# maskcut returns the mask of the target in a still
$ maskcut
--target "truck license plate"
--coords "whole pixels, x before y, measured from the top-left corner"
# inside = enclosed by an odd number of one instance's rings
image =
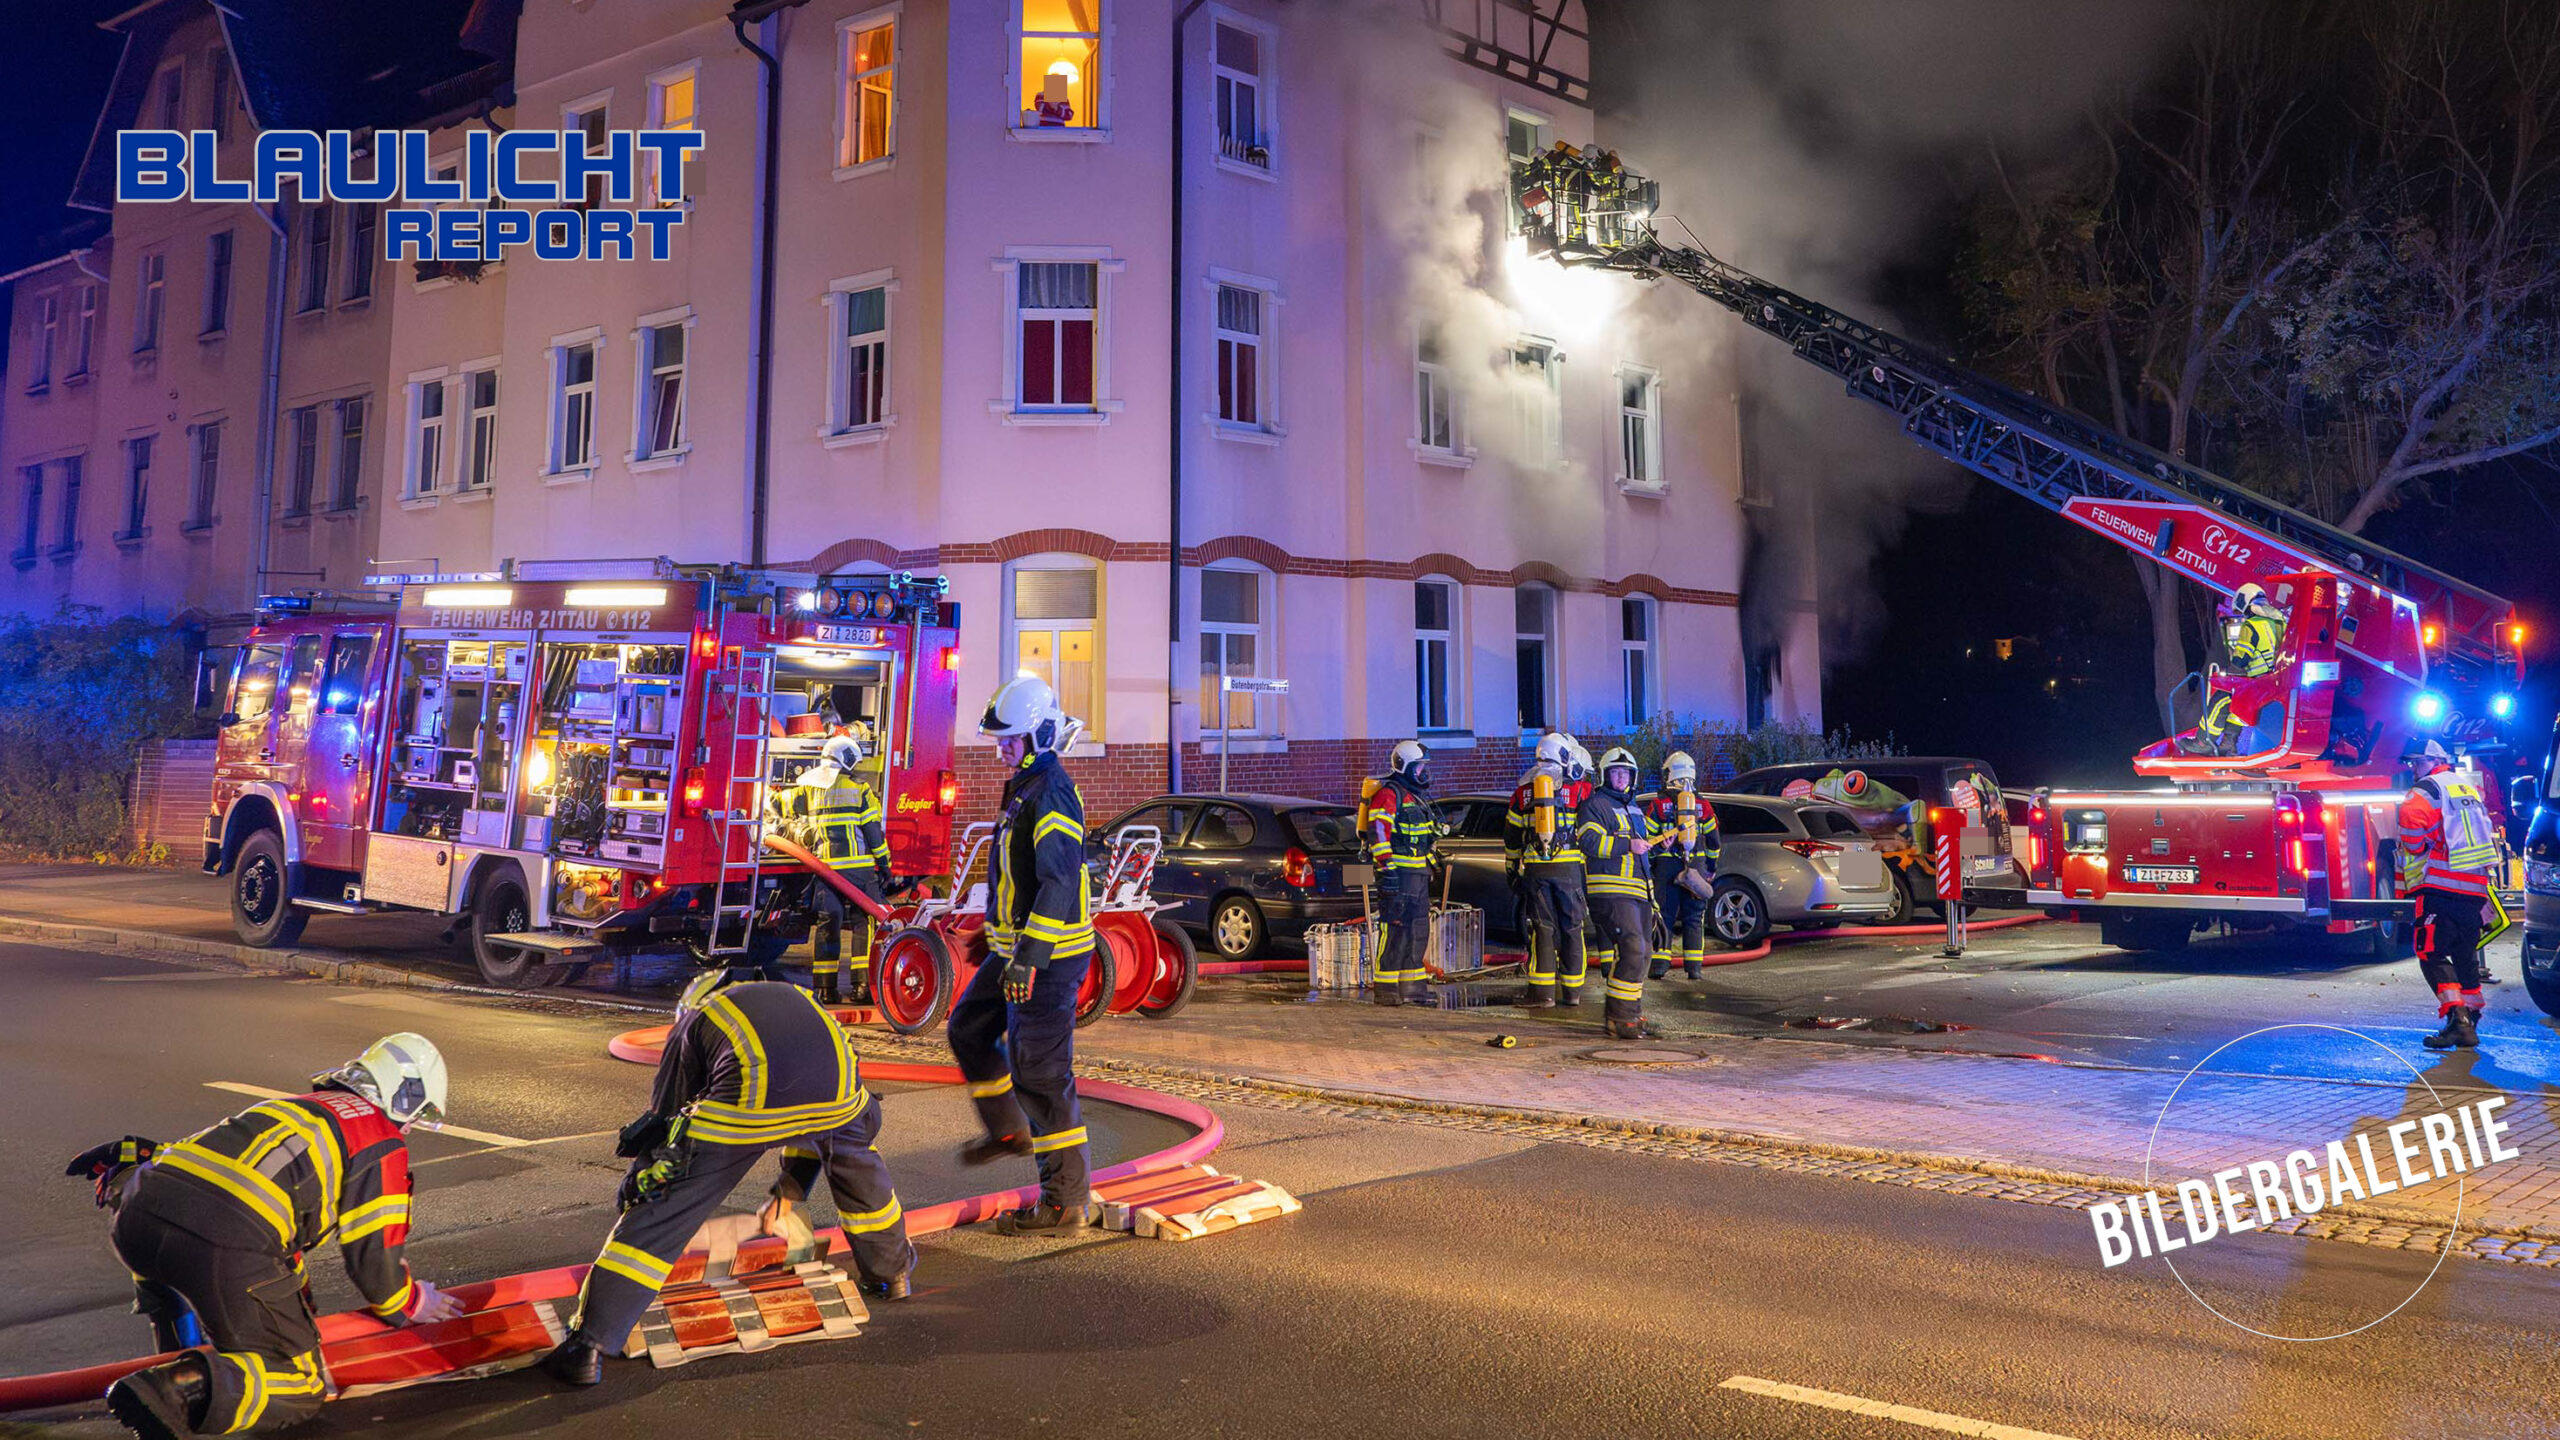
[[[2193,885],[2201,878],[2198,868],[2190,866],[2128,866],[2124,874],[2129,882],[2139,884],[2170,884]]]

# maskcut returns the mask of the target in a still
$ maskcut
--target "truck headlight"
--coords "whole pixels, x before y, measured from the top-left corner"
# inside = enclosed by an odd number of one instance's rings
[[[2525,868],[2525,881],[2528,892],[2545,895],[2560,896],[2560,861],[2536,860],[2528,859]]]

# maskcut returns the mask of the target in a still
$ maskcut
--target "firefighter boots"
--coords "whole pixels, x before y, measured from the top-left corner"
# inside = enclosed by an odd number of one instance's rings
[[[1080,1206],[1068,1207],[1044,1203],[1007,1211],[996,1219],[996,1232],[1007,1235],[1024,1235],[1069,1233],[1091,1227],[1097,1218],[1097,1208],[1089,1202]]]
[[[584,1388],[600,1384],[603,1379],[603,1353],[581,1333],[573,1333],[538,1363],[544,1371],[564,1384]]]
[[[2444,1027],[2437,1032],[2423,1038],[2422,1044],[2431,1050],[2476,1049],[2479,1043],[2473,1012],[2466,1006],[2457,1004],[2444,1015]]]
[[[210,1384],[201,1356],[192,1354],[175,1362],[139,1371],[116,1382],[107,1392],[108,1405],[115,1418],[129,1430],[147,1440],[184,1440],[196,1434],[210,1401]]]
[[[1010,1134],[1003,1136],[981,1136],[965,1143],[960,1151],[959,1157],[963,1164],[973,1166],[987,1164],[1004,1157],[1029,1157],[1034,1153],[1032,1142],[1025,1134]]]

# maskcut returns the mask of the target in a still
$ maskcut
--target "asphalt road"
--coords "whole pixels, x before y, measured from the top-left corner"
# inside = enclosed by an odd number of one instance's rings
[[[2393,1318],[2348,1339],[2302,1345],[2255,1339],[2210,1318],[2154,1260],[2102,1272],[2078,1213],[1386,1119],[1250,1106],[1227,1108],[1222,1167],[1287,1184],[1308,1202],[1304,1214],[1192,1246],[1133,1241],[1019,1242],[967,1231],[927,1242],[919,1299],[880,1313],[862,1337],[659,1372],[622,1363],[598,1392],[563,1393],[528,1375],[334,1405],[308,1432],[448,1437],[515,1435],[1522,1435],[1919,1436],[1933,1431],[1813,1403],[1819,1391],[2057,1436],[2540,1436],[2560,1427],[2547,1350],[2560,1310],[2546,1271],[2455,1261]],[[108,1134],[178,1134],[247,1101],[208,1082],[284,1087],[392,1027],[425,1030],[454,1057],[457,1123],[542,1145],[495,1148],[440,1134],[419,1137],[423,1218],[412,1257],[423,1274],[457,1280],[586,1258],[608,1218],[610,1129],[631,1113],[646,1076],[603,1056],[602,1039],[626,1020],[544,1007],[163,967],[126,957],[0,945],[0,1086],[16,1099],[0,1117],[0,1368],[16,1371],[97,1362],[145,1343],[82,1187],[59,1176],[64,1156]],[[2206,1298],[2270,1307],[2302,1334],[2363,1323],[2410,1292],[2424,1256],[2253,1236],[2191,1271]],[[920,1089],[890,1096],[884,1145],[911,1205],[974,1190],[947,1158],[968,1122],[956,1095]],[[1093,1106],[1104,1157],[1164,1143],[1166,1122]],[[101,1437],[112,1429],[93,1412],[45,1417],[33,1433]],[[318,1264],[326,1303],[344,1303],[344,1284]]]

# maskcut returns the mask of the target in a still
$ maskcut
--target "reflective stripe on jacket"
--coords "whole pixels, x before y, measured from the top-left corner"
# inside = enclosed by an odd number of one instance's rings
[[[1605,790],[1595,790],[1578,806],[1576,834],[1585,860],[1586,890],[1592,897],[1619,896],[1648,900],[1652,898],[1649,875],[1634,847],[1637,841],[1654,839],[1653,827],[1642,811],[1629,800]]]
[[[1358,823],[1372,861],[1380,871],[1427,870],[1435,844],[1441,833],[1437,812],[1426,799],[1406,786],[1401,777],[1391,776],[1377,783],[1363,805]]]
[[[814,838],[810,848],[833,869],[843,871],[876,865],[884,876],[890,864],[880,797],[868,784],[846,776],[824,790],[792,785],[776,797],[776,808],[787,818],[805,821]]]
[[[1007,783],[994,837],[993,883],[990,887],[986,923],[991,955],[1043,968],[1050,960],[1090,953],[1095,943],[1091,924],[1092,902],[1080,793],[1054,753],[1035,752]]]
[[[1584,859],[1575,839],[1575,789],[1547,766],[1539,766],[1512,794],[1505,820],[1504,849],[1508,865],[1548,865],[1582,867]],[[1551,807],[1551,834],[1543,839],[1538,833],[1541,807]]]
[[[2398,808],[2400,883],[2403,892],[2424,888],[2485,898],[2489,892],[2491,873],[2498,856],[2494,828],[2478,790],[2465,781],[2441,774],[2423,778],[2411,787]]]
[[[2231,635],[2230,650],[2239,674],[2245,677],[2258,677],[2272,672],[2277,666],[2283,630],[2282,624],[2271,617],[2253,614],[2241,617]]]
[[[1683,857],[1717,857],[1720,853],[1720,836],[1713,806],[1692,792],[1668,792],[1654,797],[1644,805],[1644,816],[1660,840],[1655,852],[1657,859],[1667,853]],[[1680,825],[1679,804],[1684,793],[1695,802],[1695,839],[1684,851],[1679,842]]]
[[[771,1145],[801,1134],[833,1130],[851,1122],[869,1104],[856,1055],[845,1029],[802,987],[776,982],[748,982],[721,989],[699,1010],[682,1018],[668,1039],[653,1091],[652,1110],[662,1116],[689,1114],[686,1136],[699,1143],[751,1146]]]

